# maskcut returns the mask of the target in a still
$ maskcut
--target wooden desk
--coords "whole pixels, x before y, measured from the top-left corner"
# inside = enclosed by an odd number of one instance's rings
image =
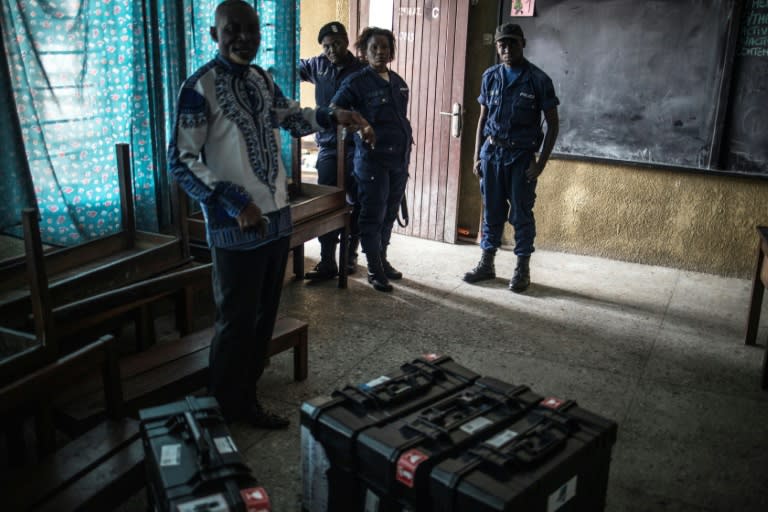
[[[299,192],[291,199],[290,204],[293,227],[290,244],[293,254],[293,271],[296,279],[304,279],[304,257],[303,244],[321,235],[341,229],[345,231],[340,241],[340,253],[338,287],[347,288],[347,271],[346,264],[351,208],[347,204],[344,190],[337,187],[303,183]],[[193,255],[199,259],[209,261],[210,257],[206,242],[205,221],[199,212],[188,217],[188,232]]]
[[[768,227],[760,226],[756,227],[759,236],[755,271],[753,277],[752,290],[746,329],[745,345],[755,345],[761,312],[763,298],[765,287],[768,283],[768,265],[765,264],[768,253]],[[768,389],[768,344],[767,342],[763,362],[761,385],[763,389]]]

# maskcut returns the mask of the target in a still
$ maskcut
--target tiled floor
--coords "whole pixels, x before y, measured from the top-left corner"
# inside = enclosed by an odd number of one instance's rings
[[[389,252],[389,260],[406,275],[391,294],[376,292],[365,282],[363,269],[351,277],[348,290],[338,290],[334,283],[287,282],[282,299],[282,311],[310,323],[310,378],[301,384],[292,382],[290,353],[276,357],[262,379],[260,389],[267,405],[293,417],[288,431],[268,432],[234,424],[232,433],[261,483],[268,489],[275,511],[300,511],[301,487],[298,409],[303,401],[347,384],[364,382],[425,352],[445,353],[481,374],[529,386],[537,392],[576,400],[583,407],[619,422],[619,436],[613,452],[607,501],[609,512],[672,511],[768,511],[768,393],[758,386],[767,331],[761,328],[758,348],[743,345],[743,331],[750,289],[748,281],[576,255],[539,251],[531,259],[533,286],[521,296],[506,289],[515,264],[511,251],[498,254],[496,281],[469,286],[460,277],[476,264],[480,250],[474,245],[452,245],[396,236]],[[317,242],[306,243],[307,269],[320,254]],[[141,498],[123,508],[141,510]]]

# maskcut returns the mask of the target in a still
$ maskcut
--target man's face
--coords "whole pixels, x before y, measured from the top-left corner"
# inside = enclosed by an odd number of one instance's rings
[[[255,58],[260,44],[260,36],[259,19],[255,10],[247,4],[235,4],[221,9],[216,18],[216,26],[210,28],[212,38],[217,42],[220,55],[233,63],[247,65]]]
[[[523,56],[523,38],[517,36],[507,37],[496,42],[496,49],[501,63],[509,66],[521,63]]]
[[[338,65],[347,53],[349,43],[346,37],[338,34],[331,34],[324,37],[321,42],[322,52],[334,65]]]
[[[386,71],[388,65],[391,60],[391,49],[389,39],[384,35],[375,35],[368,39],[366,49],[366,58],[370,66],[380,72]]]

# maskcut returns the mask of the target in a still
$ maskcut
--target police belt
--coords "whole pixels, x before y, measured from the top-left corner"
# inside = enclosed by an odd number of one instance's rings
[[[525,146],[516,143],[516,142],[504,139],[500,139],[493,136],[488,136],[487,141],[492,145],[498,146],[505,149],[512,149],[525,148]]]

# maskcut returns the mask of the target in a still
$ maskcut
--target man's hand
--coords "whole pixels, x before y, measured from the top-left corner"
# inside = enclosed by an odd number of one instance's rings
[[[244,231],[254,229],[263,237],[266,235],[269,219],[263,216],[260,208],[253,203],[249,203],[246,207],[236,218],[241,231]]]
[[[473,173],[476,177],[480,179],[483,177],[482,173],[481,162],[479,159],[475,159],[473,169]]]
[[[532,158],[531,164],[525,172],[528,182],[536,180],[543,171],[543,167],[537,162],[535,158]]]
[[[358,131],[364,142],[368,143],[371,147],[375,146],[376,139],[374,131],[365,118],[364,118],[357,112],[337,108],[335,111],[335,118],[337,123],[354,131]]]

